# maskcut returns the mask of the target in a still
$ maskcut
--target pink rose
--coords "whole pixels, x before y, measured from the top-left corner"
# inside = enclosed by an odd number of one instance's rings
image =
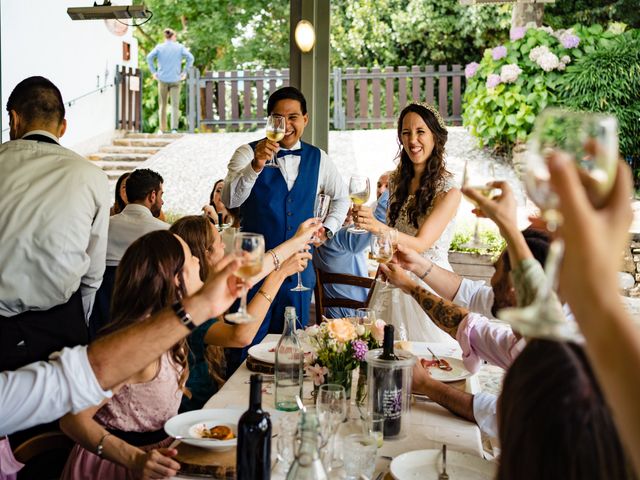
[[[371,333],[374,339],[379,343],[383,342],[384,336],[384,328],[386,324],[383,320],[379,319],[377,319],[373,324],[371,327]]]

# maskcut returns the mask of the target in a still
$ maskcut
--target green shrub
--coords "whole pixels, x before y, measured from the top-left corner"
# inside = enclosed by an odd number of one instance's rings
[[[456,231],[453,236],[449,249],[451,251],[466,252],[480,254],[490,254],[496,258],[503,250],[507,246],[504,240],[496,230],[488,229],[480,229],[479,236],[481,241],[489,247],[485,249],[467,248],[462,245],[469,243],[473,236],[473,230],[464,230]]]

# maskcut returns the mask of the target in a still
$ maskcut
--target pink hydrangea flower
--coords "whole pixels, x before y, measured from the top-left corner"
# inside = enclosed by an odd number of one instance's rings
[[[470,62],[465,68],[465,77],[468,78],[472,78],[476,73],[480,66],[479,63],[475,62]]]
[[[492,49],[492,57],[494,60],[498,60],[507,56],[507,49],[505,46],[501,45]]]
[[[525,36],[527,29],[527,28],[522,26],[520,27],[515,27],[510,30],[510,40],[513,41],[519,40]]]
[[[501,83],[501,80],[500,75],[494,74],[490,74],[487,79],[486,84],[487,89],[493,88],[497,86]]]
[[[569,32],[566,32],[561,36],[560,40],[563,46],[564,47],[569,49],[570,48],[576,48],[580,43],[580,38],[577,36]]]
[[[318,386],[324,384],[325,380],[325,375],[327,375],[328,371],[327,367],[318,365],[320,364],[316,364],[307,366],[306,368],[306,372],[312,379],[314,385]]]

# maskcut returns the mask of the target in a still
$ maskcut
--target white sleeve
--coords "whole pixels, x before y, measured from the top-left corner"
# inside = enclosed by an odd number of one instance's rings
[[[327,217],[324,222],[324,226],[334,234],[341,228],[350,206],[350,201],[348,195],[348,188],[342,177],[333,163],[325,152],[321,150],[321,158],[318,183],[318,191],[323,193],[329,195],[332,199]]]
[[[484,392],[479,392],[473,396],[473,413],[477,424],[484,433],[492,438],[497,439],[498,437],[497,414],[497,397],[492,394]]]
[[[241,146],[235,151],[230,160],[228,166],[228,173],[226,177],[222,194],[222,200],[227,208],[236,208],[242,205],[249,196],[259,174],[254,171],[251,165],[254,155],[252,148],[247,144]]]
[[[111,397],[111,392],[102,390],[89,363],[86,346],[77,346],[73,348],[66,348],[52,355],[52,360],[48,362],[36,362],[14,371],[5,371],[0,373],[0,412],[0,437],[36,425],[53,421],[70,412],[77,413],[91,406],[100,404],[104,399]]]
[[[474,281],[469,279],[463,278],[454,298],[452,303],[467,309],[472,312],[477,313],[489,318],[495,318],[491,310],[494,302],[494,296],[492,288],[483,281]]]

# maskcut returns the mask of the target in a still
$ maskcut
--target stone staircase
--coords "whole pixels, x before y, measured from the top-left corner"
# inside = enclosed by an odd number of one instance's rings
[[[114,139],[111,145],[101,147],[99,152],[88,155],[87,158],[92,161],[106,172],[108,176],[111,189],[112,191],[117,180],[123,173],[131,171],[138,167],[150,157],[163,148],[178,139],[182,137],[182,134],[160,134],[138,133],[128,133],[123,137]]]

